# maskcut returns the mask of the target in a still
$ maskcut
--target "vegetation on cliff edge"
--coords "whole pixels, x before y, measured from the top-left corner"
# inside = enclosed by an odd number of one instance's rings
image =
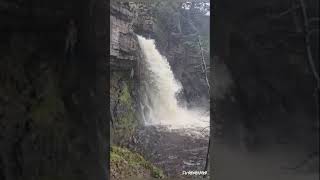
[[[112,179],[122,179],[132,177],[136,178],[143,177],[145,178],[149,177],[153,178],[162,179],[165,177],[163,171],[160,169],[156,167],[149,162],[145,160],[142,156],[127,149],[113,146],[112,148],[111,146],[110,157],[110,171]]]

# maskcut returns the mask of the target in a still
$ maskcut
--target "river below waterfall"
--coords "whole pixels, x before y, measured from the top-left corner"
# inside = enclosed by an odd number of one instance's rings
[[[208,109],[196,108],[190,109],[180,104],[177,96],[183,88],[180,82],[176,80],[169,64],[166,58],[160,54],[156,47],[154,40],[138,36],[139,44],[143,54],[142,69],[143,69],[140,81],[140,99],[141,117],[144,125],[137,130],[132,140],[131,149],[134,149],[141,154],[155,165],[163,169],[166,175],[171,178],[180,179],[203,179],[203,175],[182,175],[183,172],[194,171],[204,171],[205,168],[209,137],[209,113]]]
[[[203,171],[205,167],[206,157],[208,145],[208,130],[199,129],[199,131],[203,132],[203,135],[197,135],[187,134],[191,131],[195,131],[188,129],[170,130],[164,127],[146,126],[138,129],[135,135],[132,139],[132,143],[130,144],[130,148],[144,155],[144,157],[150,161],[155,165],[163,169],[166,175],[171,178],[178,178],[203,179],[203,177],[199,175],[187,176],[182,175],[182,171]]]

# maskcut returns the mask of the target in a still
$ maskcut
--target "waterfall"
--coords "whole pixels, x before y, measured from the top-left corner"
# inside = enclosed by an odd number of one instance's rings
[[[209,115],[204,111],[197,109],[188,109],[179,105],[176,96],[183,88],[180,82],[176,80],[169,64],[166,58],[160,54],[155,45],[155,41],[151,39],[147,39],[141,36],[138,36],[138,41],[144,56],[143,61],[144,71],[146,77],[144,79],[141,83],[143,87],[141,98],[142,117],[146,125],[160,126],[164,126],[170,129],[185,129],[204,128],[209,126]]]

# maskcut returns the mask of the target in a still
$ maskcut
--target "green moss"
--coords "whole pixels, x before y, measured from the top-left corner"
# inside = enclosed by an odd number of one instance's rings
[[[134,108],[133,110],[134,101],[132,96],[131,91],[133,87],[133,82],[129,77],[128,73],[120,72],[112,72],[111,76],[110,89],[111,101],[115,105],[111,109],[115,116],[113,120],[114,123],[111,130],[111,142],[120,145],[124,145],[128,141],[135,129],[138,124],[135,115]]]
[[[137,123],[134,112],[131,110],[129,110],[129,111],[125,113],[120,115],[120,117],[117,117],[115,120],[116,123],[114,125],[111,132],[112,134],[112,141],[119,145],[124,145],[130,138],[134,132],[136,127],[137,127]]]
[[[152,168],[152,177],[161,179],[165,177],[163,171],[160,169],[154,166]]]
[[[119,127],[125,128],[127,127],[131,127],[135,126],[135,119],[134,112],[131,110],[130,110],[124,114],[123,115],[119,117],[118,121],[119,123]]]
[[[121,161],[124,160],[120,157],[122,156],[120,156],[114,152],[111,151],[110,157],[110,161],[113,162]]]
[[[160,169],[156,167],[149,162],[145,160],[142,156],[137,153],[131,152],[130,150],[123,148],[113,146],[111,149],[110,153],[111,169],[116,170],[115,168],[126,166],[127,167],[120,169],[122,170],[124,169],[128,172],[118,172],[127,174],[131,176],[138,176],[138,174],[135,174],[136,172],[147,171],[151,177],[157,178],[161,179],[165,177],[163,171]]]
[[[120,103],[122,103],[129,106],[132,105],[132,99],[130,94],[129,89],[127,84],[124,84],[124,86],[122,90],[121,91],[120,98],[119,96]]]

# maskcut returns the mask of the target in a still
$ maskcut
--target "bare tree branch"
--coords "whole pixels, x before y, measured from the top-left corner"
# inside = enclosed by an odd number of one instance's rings
[[[198,41],[201,53],[202,59],[202,70],[204,74],[205,72],[205,78],[208,88],[208,90],[210,90],[210,86],[209,81],[207,75],[207,68],[204,57],[203,50],[201,42],[200,35],[198,37]],[[209,94],[210,96],[210,91]]]
[[[303,16],[304,24],[305,38],[306,48],[309,64],[311,68],[313,74],[317,82],[317,83],[318,88],[320,84],[320,80],[319,75],[316,70],[315,64],[313,58],[311,48],[309,36],[308,37],[309,31],[309,24],[306,7],[304,0],[299,0],[300,3]]]
[[[300,7],[301,6],[298,5],[294,6],[285,11],[280,13],[276,15],[271,15],[271,18],[279,18],[290,13],[295,11],[296,10],[300,8]]]
[[[308,31],[308,38],[310,38],[310,36],[314,34],[319,32],[319,29],[310,29],[312,30]]]
[[[209,138],[208,147],[207,151],[206,160],[204,171],[207,171],[208,170],[209,162],[209,155],[210,151],[209,153],[210,147],[211,138]],[[206,177],[206,175],[202,176],[205,177]]]
[[[320,18],[318,17],[312,17],[314,18],[310,18],[308,22],[310,24],[315,22],[319,22],[320,20]]]

